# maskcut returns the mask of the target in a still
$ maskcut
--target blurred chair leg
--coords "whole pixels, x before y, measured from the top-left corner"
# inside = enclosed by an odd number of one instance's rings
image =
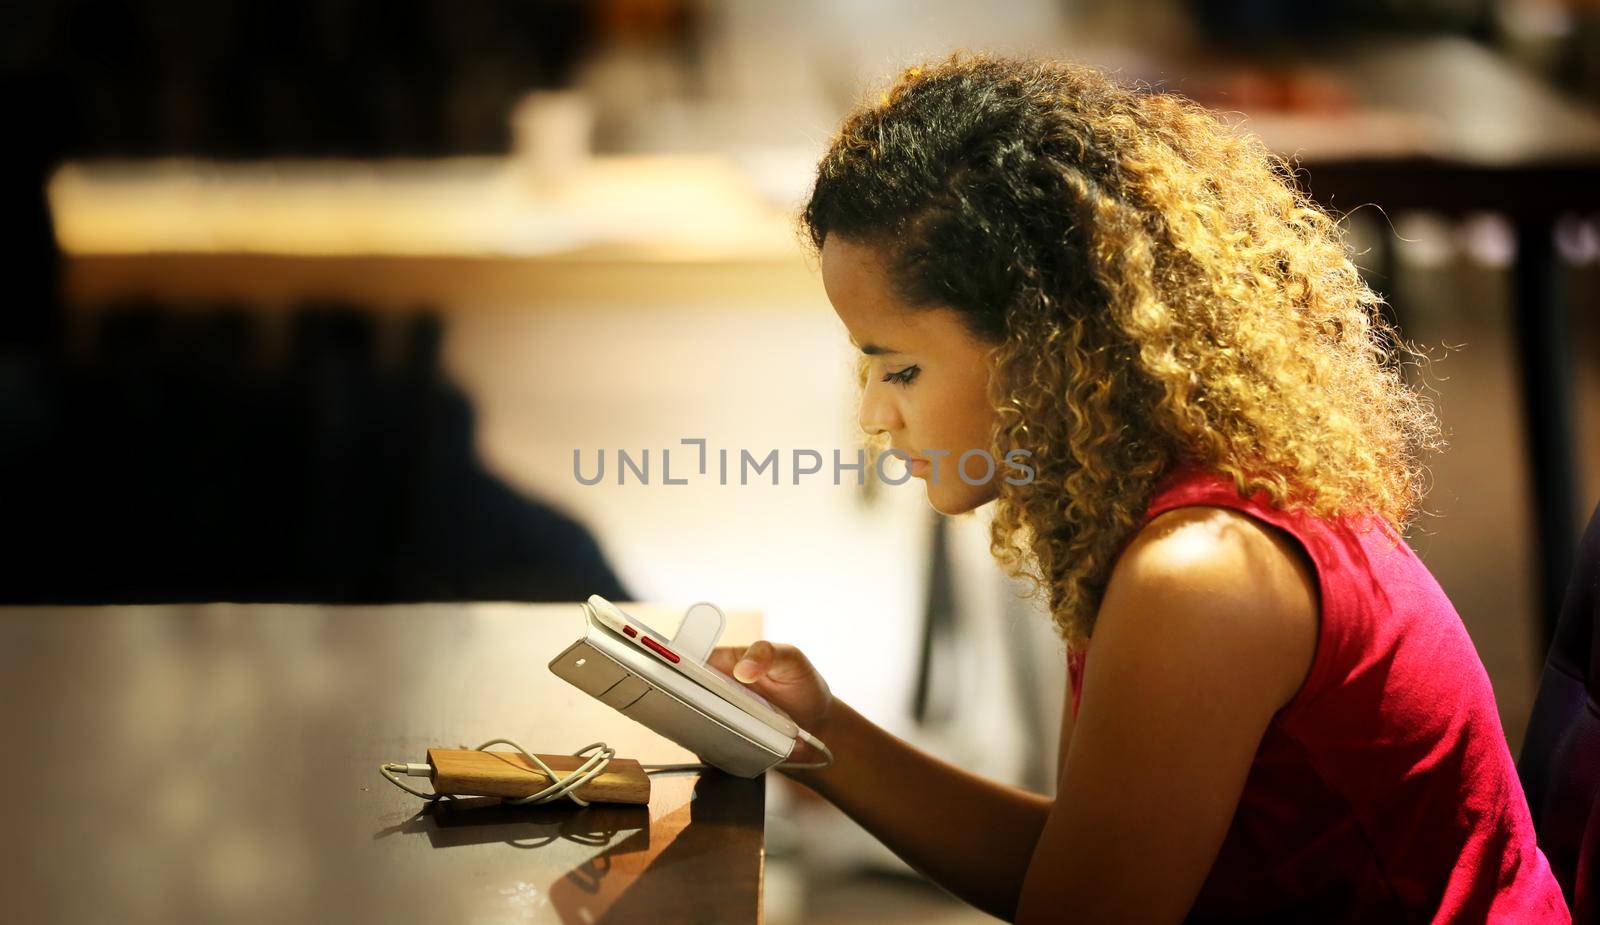
[[[950,720],[954,706],[948,688],[953,679],[937,675],[935,664],[950,665],[950,648],[956,644],[954,589],[946,517],[936,513],[932,517],[927,591],[911,711],[914,721],[923,726],[938,725]]]
[[[1540,660],[1553,641],[1565,586],[1573,565],[1577,527],[1574,509],[1577,494],[1573,457],[1571,329],[1550,225],[1525,219],[1518,223],[1517,257],[1514,272],[1514,324],[1519,362],[1536,535],[1537,612]]]

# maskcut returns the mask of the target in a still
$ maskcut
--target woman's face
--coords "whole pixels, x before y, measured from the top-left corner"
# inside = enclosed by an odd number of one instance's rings
[[[975,454],[966,461],[963,480],[956,468],[963,453],[973,449],[992,454],[989,442],[994,416],[986,395],[991,370],[986,345],[968,332],[956,311],[948,308],[913,308],[895,298],[885,262],[876,249],[828,235],[821,252],[821,272],[827,295],[854,343],[864,354],[868,372],[859,413],[859,425],[869,434],[886,434],[892,447],[911,457],[910,474],[925,480],[930,504],[944,514],[962,514],[998,496],[998,480],[1009,474],[1003,460],[995,459],[992,468],[985,457]]]

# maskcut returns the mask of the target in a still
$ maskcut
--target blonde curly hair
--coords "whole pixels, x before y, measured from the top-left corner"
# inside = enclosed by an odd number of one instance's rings
[[[844,121],[821,162],[800,225],[818,252],[829,233],[882,249],[899,293],[912,306],[955,308],[973,334],[992,348],[993,455],[1027,448],[1036,474],[1027,485],[1000,482],[990,549],[1008,573],[1045,587],[1056,632],[1071,646],[1087,639],[1116,555],[1138,525],[1157,483],[1178,464],[1196,464],[1231,477],[1244,496],[1265,488],[1272,503],[1329,517],[1375,511],[1404,533],[1426,493],[1423,455],[1444,445],[1431,401],[1404,381],[1406,358],[1421,368],[1428,359],[1401,339],[1348,255],[1340,226],[1295,186],[1291,165],[1215,114],[1182,97],[1119,84],[1093,67],[1068,62],[960,53],[905,72],[874,102],[857,107]]]

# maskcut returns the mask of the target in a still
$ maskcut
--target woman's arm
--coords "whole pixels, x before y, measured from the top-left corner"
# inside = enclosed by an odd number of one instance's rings
[[[1004,920],[1012,916],[1040,833],[1053,803],[1048,797],[992,781],[930,755],[901,740],[836,699],[831,717],[814,733],[828,745],[836,760],[826,769],[784,772],[835,804],[914,868],[963,900]]]
[[[1263,733],[1275,712],[1295,696],[1309,671],[1316,645],[1319,607],[1315,576],[1290,541],[1236,513],[1189,507],[1169,514],[1162,530],[1129,546],[1113,573],[1099,613],[1083,683],[1080,712],[1067,752],[1060,790],[1040,836],[1013,917],[1019,923],[1075,921],[1177,923],[1187,916],[1227,832]]]
[[[1098,617],[1077,723],[1064,722],[1065,760],[1056,800],[990,781],[916,750],[839,702],[818,733],[837,757],[827,770],[788,772],[844,810],[907,862],[959,897],[1004,920],[1019,922],[1180,922],[1191,907],[1226,832],[1263,733],[1273,714],[1295,695],[1309,670],[1319,628],[1316,578],[1291,541],[1230,510],[1186,507],[1158,519],[1127,548],[1111,578]]]

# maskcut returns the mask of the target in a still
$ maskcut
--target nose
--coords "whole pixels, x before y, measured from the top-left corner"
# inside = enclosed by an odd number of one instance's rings
[[[858,417],[858,425],[868,435],[875,436],[899,430],[903,425],[897,405],[892,395],[887,394],[884,384],[869,377],[862,394]]]

